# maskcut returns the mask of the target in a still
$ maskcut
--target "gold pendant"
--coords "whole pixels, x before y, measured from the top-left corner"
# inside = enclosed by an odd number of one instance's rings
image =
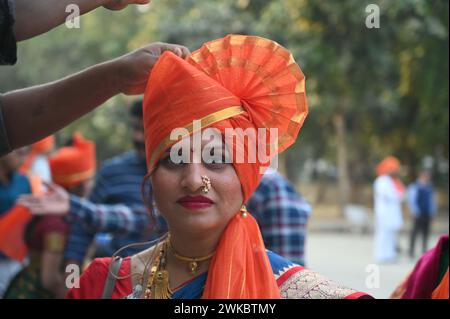
[[[197,273],[198,267],[198,263],[194,260],[189,263],[189,268],[192,275],[195,275]]]
[[[169,283],[169,275],[167,270],[161,270],[156,273],[154,285],[154,298],[157,299],[170,299],[172,294],[170,290]]]

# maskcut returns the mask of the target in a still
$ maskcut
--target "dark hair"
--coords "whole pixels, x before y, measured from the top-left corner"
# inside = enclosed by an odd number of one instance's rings
[[[144,100],[140,99],[138,100],[137,100],[131,105],[130,110],[130,116],[142,119],[143,117],[143,101]]]
[[[152,189],[150,185],[150,180],[151,174],[147,173],[143,178],[141,182],[141,195],[144,205],[147,210],[148,215],[149,213],[151,224],[151,228],[152,230],[156,230],[157,224],[157,220],[155,214],[155,208],[153,205],[153,196]]]

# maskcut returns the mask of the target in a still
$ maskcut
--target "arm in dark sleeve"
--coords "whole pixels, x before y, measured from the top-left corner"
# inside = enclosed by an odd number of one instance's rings
[[[14,2],[11,0],[0,0],[0,65],[12,65],[16,63],[17,57],[17,48],[16,41],[14,33],[14,25],[15,21],[14,12]]]
[[[88,229],[94,233],[98,232],[126,234],[141,234],[150,224],[150,216],[143,205],[134,205],[131,207],[121,204],[108,205],[96,204],[86,200],[79,198],[75,196],[71,196],[70,201],[70,211],[69,218],[74,220],[74,222],[80,222]]]
[[[2,103],[2,97],[0,94],[0,157],[7,154],[11,150],[10,147],[5,127],[3,120]]]
[[[75,196],[71,196],[70,203],[70,213],[68,217],[71,224],[71,228],[67,243],[65,254],[65,259],[81,261],[83,260],[96,233],[100,232],[118,234],[140,234],[150,227],[151,222],[150,217],[143,206],[129,207],[121,204],[111,205],[105,205],[95,204]]]

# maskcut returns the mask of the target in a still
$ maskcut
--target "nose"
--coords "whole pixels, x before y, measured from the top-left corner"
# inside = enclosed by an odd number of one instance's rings
[[[204,169],[202,163],[189,163],[184,166],[183,169],[181,182],[181,186],[186,189],[193,193],[198,192],[204,185],[201,176],[205,175],[203,171]]]

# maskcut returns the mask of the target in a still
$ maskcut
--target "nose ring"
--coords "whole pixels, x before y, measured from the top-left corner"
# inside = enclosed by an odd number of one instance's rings
[[[202,190],[204,194],[206,194],[210,191],[211,185],[211,181],[209,177],[205,175],[201,176],[201,177],[203,185]]]

